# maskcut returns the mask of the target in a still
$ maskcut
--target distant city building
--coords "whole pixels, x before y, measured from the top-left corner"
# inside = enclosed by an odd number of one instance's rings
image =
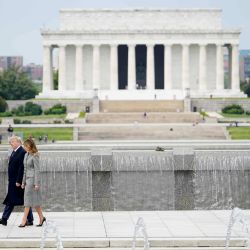
[[[0,56],[0,72],[1,72],[8,69],[13,66],[20,67],[21,70],[28,74],[28,75],[33,81],[42,82],[43,70],[43,66],[41,65],[37,65],[33,63],[31,63],[27,65],[24,66],[23,63],[23,56]]]
[[[243,81],[244,81],[250,78],[250,50],[241,50],[240,53],[240,80]]]
[[[5,70],[11,67],[12,66],[23,67],[23,56],[0,56],[0,68],[1,70]]]
[[[37,65],[33,63],[29,63],[31,64],[26,65],[23,67],[23,71],[28,74],[28,75],[33,81],[42,82],[43,68],[43,66],[41,65]]]

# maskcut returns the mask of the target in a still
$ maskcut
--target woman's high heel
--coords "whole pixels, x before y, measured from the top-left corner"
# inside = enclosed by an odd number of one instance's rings
[[[35,226],[39,227],[43,226],[43,223],[47,220],[45,219],[47,218],[43,217],[42,223],[41,223]]]
[[[17,227],[22,228],[26,226],[26,224],[21,224]]]

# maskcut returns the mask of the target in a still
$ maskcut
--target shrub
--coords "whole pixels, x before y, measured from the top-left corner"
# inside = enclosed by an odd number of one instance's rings
[[[5,112],[1,113],[0,112],[0,117],[11,117],[12,115],[12,113],[8,111]]]
[[[81,111],[79,114],[79,118],[84,118],[86,114],[85,112]]]
[[[54,108],[51,110],[51,114],[64,114],[64,111],[62,109],[58,108]]]
[[[223,108],[222,111],[223,113],[230,114],[242,114],[244,113],[244,109],[239,105],[235,104],[231,105],[229,105]]]
[[[52,107],[44,111],[45,116],[46,115],[51,114],[65,114],[67,110],[66,106],[62,106],[61,104],[57,104]]]
[[[21,124],[21,120],[19,119],[14,119],[13,122],[14,120],[14,124]]]
[[[208,117],[208,114],[204,111],[200,111],[200,115],[203,117]]]
[[[56,124],[61,124],[63,122],[60,120],[54,120],[53,123]]]
[[[47,115],[51,114],[50,113],[50,109],[46,109],[45,111],[44,109],[44,114]]]
[[[0,96],[0,112],[5,112],[7,110],[8,106],[8,105],[5,99]]]
[[[42,113],[42,109],[40,105],[32,103],[33,102],[27,102],[25,105],[24,110],[26,115],[41,115]]]
[[[25,124],[31,124],[32,123],[31,120],[24,120],[20,123]]]
[[[57,104],[55,105],[51,108],[59,109],[63,109],[65,113],[66,111],[66,106],[64,106],[61,104]]]
[[[64,124],[73,124],[73,121],[71,120],[66,119],[64,122],[66,123]]]
[[[16,108],[12,109],[12,111],[11,111],[14,115],[19,116],[24,116],[41,115],[42,113],[42,109],[40,105],[35,104],[31,102],[26,102],[24,106],[22,105],[21,105]]]
[[[24,112],[24,107],[25,106],[21,105],[16,108],[12,109],[11,113],[12,111],[12,115],[13,114],[17,116],[24,116],[25,115]]]

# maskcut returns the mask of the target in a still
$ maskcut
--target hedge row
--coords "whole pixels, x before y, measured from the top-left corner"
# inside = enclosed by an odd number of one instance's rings
[[[250,111],[246,111],[245,113],[245,111],[241,106],[237,104],[232,104],[234,105],[229,105],[225,107],[222,109],[222,113],[229,114],[242,114],[247,113],[245,114],[250,114]]]
[[[24,104],[26,105],[21,105],[16,108],[15,108],[10,111],[6,111],[6,108],[4,113],[0,111],[0,117],[22,116],[28,116],[41,115],[43,112],[45,115],[52,114],[64,114],[68,111],[67,110],[66,106],[60,105],[62,104],[57,104],[52,107],[48,109],[43,111],[41,106],[37,104],[35,104],[31,102],[28,102]],[[0,101],[1,103],[1,98]]]

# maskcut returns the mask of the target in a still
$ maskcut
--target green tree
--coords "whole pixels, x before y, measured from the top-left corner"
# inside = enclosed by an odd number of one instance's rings
[[[58,90],[58,70],[54,70],[56,71],[53,71],[53,80],[54,90]]]
[[[0,73],[0,96],[7,100],[24,100],[32,98],[34,98],[36,94],[38,94],[37,88],[36,87],[33,82],[29,78],[26,73],[22,72],[22,70],[18,67],[12,67]]]
[[[0,112],[5,112],[8,107],[8,105],[6,101],[5,102],[5,98],[4,100],[0,95]]]
[[[242,91],[246,94],[247,94],[248,97],[250,97],[250,82],[248,81],[243,81],[245,82],[241,82],[240,87]]]

